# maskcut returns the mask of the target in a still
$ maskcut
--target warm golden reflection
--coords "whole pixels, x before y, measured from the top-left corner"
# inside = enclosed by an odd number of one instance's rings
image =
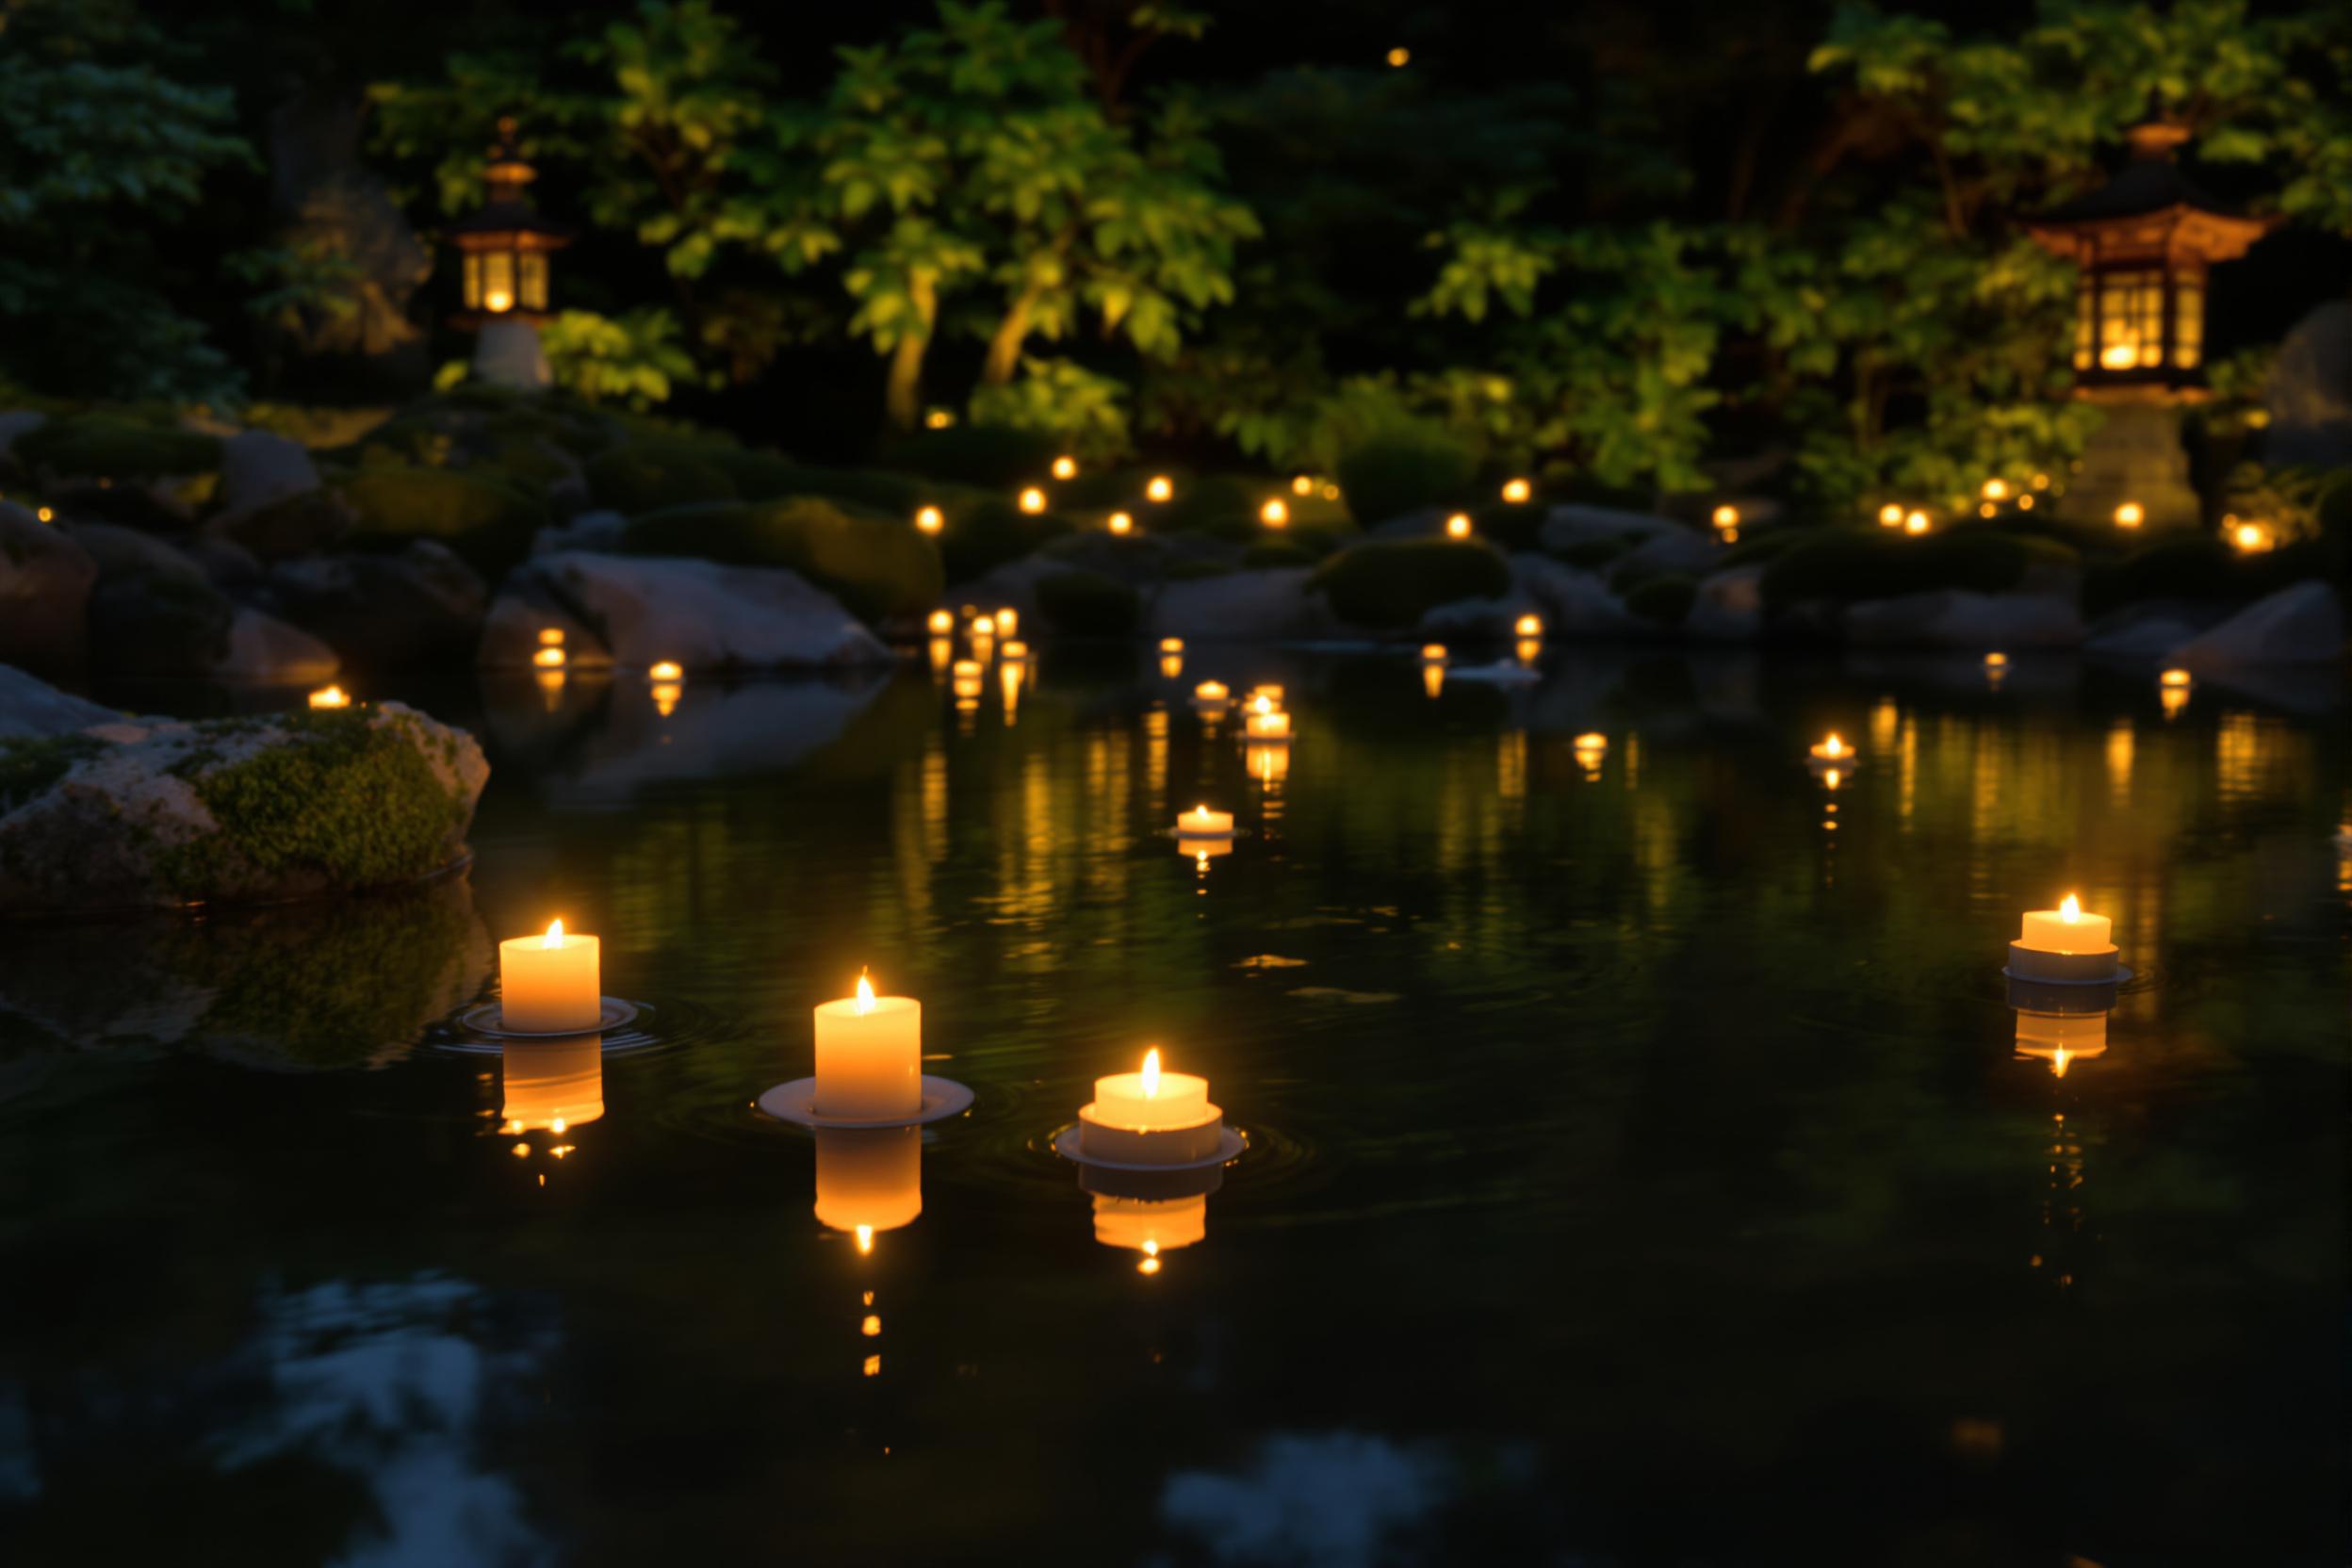
[[[1000,669],[1003,710],[1005,722],[1009,727],[1016,722],[1020,696],[1025,666],[1023,662],[1016,661],[1003,664]]]
[[[1586,732],[1576,737],[1572,748],[1573,755],[1588,780],[1599,780],[1609,747],[1608,737],[1597,732]]]
[[[1446,678],[1446,666],[1442,652],[1437,660],[1425,662],[1422,667],[1422,681],[1427,697],[1433,700],[1442,694]]]
[[[929,654],[931,666],[935,672],[944,673],[950,669],[954,661],[954,639],[948,636],[936,636],[929,639]]]
[[[2016,1047],[2018,1056],[2048,1062],[2054,1076],[2064,1077],[2071,1064],[2103,1055],[2107,1049],[2107,1013],[2101,1012],[2069,1015],[2049,1014],[2018,1010],[2016,1021]]]
[[[1205,1240],[1208,1200],[1206,1194],[1164,1200],[1118,1197],[1098,1193],[1093,1196],[1095,1239],[1103,1246],[1135,1250],[1152,1258]]]
[[[813,1134],[816,1145],[814,1214],[821,1224],[831,1230],[850,1234],[868,1251],[875,1234],[910,1225],[921,1214],[921,1129],[916,1126],[870,1130],[817,1129]]]
[[[2135,734],[2131,721],[2127,718],[2115,720],[2109,730],[2105,749],[2105,760],[2111,798],[2116,806],[2129,805],[2135,751]]]
[[[671,681],[656,681],[649,687],[649,694],[653,701],[658,716],[667,718],[673,714],[682,698],[683,688],[681,683]]]
[[[602,1035],[591,1034],[553,1040],[507,1041],[500,1052],[500,1133],[520,1139],[511,1147],[513,1154],[529,1160],[538,1152],[558,1162],[578,1152],[568,1135],[578,1128],[601,1119],[605,1112],[602,1086]],[[522,1135],[547,1134],[544,1144],[536,1147]]]
[[[1184,668],[1184,661],[1180,652],[1164,653],[1159,662],[1159,672],[1164,678],[1171,681],[1181,678]]]
[[[562,668],[543,669],[535,671],[535,678],[547,711],[552,713],[559,710],[566,682],[565,673]]]
[[[1251,744],[1245,747],[1245,763],[1250,774],[1263,785],[1271,785],[1287,776],[1290,765],[1289,746],[1278,744]]]

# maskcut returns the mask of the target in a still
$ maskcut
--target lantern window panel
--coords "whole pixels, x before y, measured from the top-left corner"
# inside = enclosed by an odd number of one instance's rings
[[[517,292],[522,308],[531,311],[546,311],[548,301],[548,257],[544,252],[527,251],[518,256],[519,287]]]
[[[507,312],[514,308],[516,286],[514,253],[505,250],[485,252],[482,258],[483,278],[482,307],[493,315]]]
[[[2116,270],[2103,274],[2098,279],[2099,368],[2111,372],[2160,368],[2164,361],[2164,278],[2160,269]]]
[[[470,310],[480,309],[482,305],[482,256],[477,253],[467,252],[463,258],[463,297],[466,307]]]
[[[2074,348],[2074,364],[2078,370],[2090,370],[2095,365],[2095,335],[2096,295],[2091,282],[2086,277],[2078,288],[2078,304]]]
[[[2179,369],[2195,369],[2201,361],[2205,303],[2203,278],[2196,276],[2182,276],[2176,281],[2174,294],[2172,348],[2172,365]]]

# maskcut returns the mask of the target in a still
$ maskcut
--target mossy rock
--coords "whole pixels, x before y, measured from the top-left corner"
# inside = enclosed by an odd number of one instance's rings
[[[937,480],[998,491],[1048,482],[1053,460],[1060,453],[1060,439],[1051,433],[979,425],[925,433],[890,444],[880,455],[883,466]]]
[[[205,677],[225,655],[236,609],[226,597],[201,577],[146,567],[103,575],[89,597],[87,614],[90,668],[96,674],[122,678],[192,678]]]
[[[543,498],[492,474],[385,465],[365,468],[340,483],[337,491],[357,515],[351,547],[362,550],[394,550],[419,537],[438,541],[493,581],[529,554],[533,536],[548,516]]]
[[[107,479],[119,482],[143,482],[161,478],[217,473],[220,461],[220,441],[208,434],[111,414],[93,413],[51,419],[16,440],[11,456],[32,469],[68,478]]]
[[[1685,574],[1661,573],[1644,579],[1625,595],[1625,603],[1629,612],[1642,618],[1670,627],[1679,627],[1687,618],[1697,594],[1697,581]]]
[[[991,498],[956,514],[939,540],[948,581],[959,583],[975,580],[998,565],[1024,557],[1076,531],[1074,522],[1053,513],[1025,514],[1010,502]]]
[[[1363,439],[1344,452],[1337,465],[1338,481],[1352,514],[1367,526],[1429,506],[1444,504],[1462,495],[1477,471],[1476,456],[1466,446],[1438,426],[1416,421],[1399,423]]]
[[[2076,553],[2052,541],[1989,529],[1956,530],[1921,538],[1886,529],[1822,529],[1773,557],[1766,566],[1760,586],[1768,607],[1811,600],[1849,602],[1945,589],[1997,593],[2018,586],[2033,564],[2075,565]]]
[[[1325,593],[1335,613],[1350,624],[1379,629],[1405,629],[1417,624],[1429,610],[1462,599],[1499,596],[1510,591],[1511,570],[1499,553],[1480,543],[1415,539],[1364,542],[1328,560],[1315,572],[1309,585]]]
[[[930,541],[904,524],[851,514],[830,502],[809,496],[765,503],[721,501],[660,510],[631,520],[622,535],[622,550],[636,555],[694,557],[725,564],[788,568],[836,597],[848,611],[869,621],[921,613],[938,601],[946,582],[939,552]]]
[[[77,732],[61,736],[0,739],[0,816],[45,791],[77,763],[109,750],[109,743]]]
[[[1302,539],[1278,535],[1259,539],[1247,546],[1240,560],[1245,568],[1279,567],[1313,565],[1330,552],[1314,548]]]
[[[666,507],[740,498],[739,491],[727,467],[741,457],[708,446],[683,442],[641,439],[612,448],[591,458],[584,466],[584,477],[597,505],[635,515]]]
[[[832,468],[806,466],[766,453],[745,453],[724,465],[743,499],[768,500],[808,496],[907,525],[920,506],[938,503],[939,487],[902,474],[874,470]]]
[[[1095,571],[1070,570],[1046,577],[1036,587],[1039,612],[1055,631],[1071,636],[1119,637],[1132,634],[1141,618],[1140,597],[1132,586]]]

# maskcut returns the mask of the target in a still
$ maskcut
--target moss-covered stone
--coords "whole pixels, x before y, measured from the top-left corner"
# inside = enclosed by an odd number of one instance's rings
[[[136,482],[218,472],[221,443],[211,435],[113,414],[93,413],[51,419],[16,441],[12,456],[31,468],[62,477]]]
[[[1436,425],[1413,422],[1393,425],[1351,446],[1341,457],[1336,469],[1348,505],[1359,520],[1368,526],[1424,507],[1444,504],[1461,496],[1473,479],[1477,466],[1475,453]]]
[[[1944,589],[1996,593],[2018,586],[2033,564],[2073,565],[2075,553],[2052,541],[1987,529],[1958,530],[1919,538],[1886,529],[1820,529],[1767,564],[1760,586],[1768,607],[1811,600],[1848,602]]]
[[[634,515],[666,507],[740,498],[738,488],[725,466],[731,459],[710,445],[641,438],[602,452],[588,460],[583,471],[592,495],[599,505]]]
[[[361,889],[407,882],[440,870],[471,814],[466,792],[445,783],[427,758],[425,733],[413,718],[351,710],[291,714],[277,721],[283,739],[243,760],[210,766],[200,754],[184,774],[218,825],[217,833],[159,851],[157,864],[167,885],[194,900],[258,873],[266,879],[288,880],[313,874],[335,888]]]
[[[1419,539],[1364,542],[1330,559],[1316,571],[1309,585],[1323,592],[1339,618],[1361,627],[1390,630],[1413,626],[1431,608],[1467,598],[1501,596],[1511,586],[1511,571],[1501,556],[1481,543]]]
[[[852,515],[826,500],[803,497],[763,504],[726,501],[662,509],[631,520],[622,537],[623,551],[639,555],[693,557],[733,564],[789,568],[832,596],[853,613],[870,621],[920,613],[938,601],[946,582],[939,553],[931,541],[902,523]]]
[[[1051,575],[1037,584],[1038,610],[1054,629],[1066,635],[1113,637],[1130,635],[1141,620],[1140,597],[1133,587],[1098,572],[1072,570]]]
[[[1009,502],[991,498],[955,516],[939,543],[949,582],[969,581],[1007,562],[1021,558],[1075,531],[1070,519],[1053,514],[1025,514]]]
[[[1045,482],[1058,449],[1057,438],[1048,433],[979,425],[925,433],[892,444],[881,454],[884,465],[933,479],[1002,491],[1026,484]]]
[[[363,469],[337,487],[358,520],[350,543],[358,549],[394,549],[418,537],[438,540],[478,571],[494,580],[529,554],[532,537],[548,516],[544,498],[493,475],[427,467],[385,465]]]
[[[108,743],[89,736],[72,733],[64,736],[0,739],[0,815],[46,791],[75,764],[107,750]]]

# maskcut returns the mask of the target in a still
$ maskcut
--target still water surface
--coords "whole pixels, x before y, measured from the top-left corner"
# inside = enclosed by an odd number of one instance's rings
[[[469,875],[401,898],[160,925],[8,931],[0,965],[0,1549],[9,1560],[422,1563],[1052,1560],[1089,1563],[2319,1563],[2341,1560],[2346,1016],[2352,990],[2352,856],[2342,708],[2274,706],[2202,689],[2169,717],[2147,677],[2019,660],[1996,690],[1977,666],[1576,653],[1524,691],[1450,680],[1433,701],[1412,662],[1211,651],[1180,671],[1073,649],[1018,685],[992,672],[967,711],[919,666],[877,686],[691,684],[666,716],[637,682],[427,694],[433,711],[478,727],[494,758]],[[809,1070],[810,1010],[871,966],[882,988],[923,998],[928,1067],[977,1090],[973,1112],[922,1135],[919,1217],[858,1242],[819,1222],[812,1141],[751,1109],[760,1089]],[[1181,1217],[1104,1217],[1045,1144],[1104,1075],[1156,1043],[1250,1134],[1250,1152]],[[603,939],[608,990],[652,1005],[602,1056],[514,1058],[445,1026],[491,985],[491,942],[557,916]],[[2071,891],[2110,916],[2136,971],[2097,1052],[2023,1055],[1997,971],[2018,914]],[[1286,683],[1299,735],[1285,769],[1184,701],[1206,678]],[[1237,812],[1236,850],[1200,865],[1167,832],[1197,802]],[[1864,751],[1835,792],[1802,765],[1805,743],[1835,727]]]

